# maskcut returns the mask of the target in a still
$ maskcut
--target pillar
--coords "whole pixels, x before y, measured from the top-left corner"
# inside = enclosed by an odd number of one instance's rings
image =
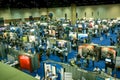
[[[75,4],[71,4],[71,23],[74,24],[76,23],[76,5]]]

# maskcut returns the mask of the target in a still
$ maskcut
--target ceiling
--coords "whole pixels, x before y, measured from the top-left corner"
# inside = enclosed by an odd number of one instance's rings
[[[46,7],[44,8],[49,7],[64,7],[69,6],[74,3],[75,4],[78,6],[92,5],[107,4],[115,4],[120,3],[120,0],[0,0],[0,8],[9,8],[7,7],[14,8],[42,8]]]

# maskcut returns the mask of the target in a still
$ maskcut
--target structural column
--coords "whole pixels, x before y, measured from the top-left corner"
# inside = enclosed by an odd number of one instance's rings
[[[74,24],[76,23],[76,4],[71,4],[71,23]]]

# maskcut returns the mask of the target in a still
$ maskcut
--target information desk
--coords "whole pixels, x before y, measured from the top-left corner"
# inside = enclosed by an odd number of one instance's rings
[[[21,71],[9,66],[9,65],[4,64],[0,62],[0,80],[37,80],[37,79]]]

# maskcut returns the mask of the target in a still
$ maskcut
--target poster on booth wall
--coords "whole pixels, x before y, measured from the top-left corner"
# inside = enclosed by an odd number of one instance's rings
[[[62,67],[60,72],[61,74],[61,80],[64,80],[64,69]]]
[[[116,57],[116,52],[113,48],[103,47],[101,49],[102,55],[100,56],[107,57],[107,55],[108,53],[112,54],[114,60]]]
[[[51,65],[49,64],[44,63],[44,67],[45,73],[45,77],[47,77],[46,73],[48,69],[50,72],[52,69],[51,70]]]
[[[23,42],[27,42],[28,41],[28,37],[27,36],[23,36],[22,39]]]
[[[34,35],[30,35],[29,38],[29,42],[34,42],[35,40],[35,36]]]
[[[120,68],[120,56],[117,56],[116,59],[116,66],[115,64],[116,68]]]
[[[94,46],[93,45],[85,44],[78,47],[78,54],[80,54],[82,56],[87,55],[87,52],[93,52],[94,50]]]
[[[56,75],[56,67],[54,66],[52,66],[52,74]]]

